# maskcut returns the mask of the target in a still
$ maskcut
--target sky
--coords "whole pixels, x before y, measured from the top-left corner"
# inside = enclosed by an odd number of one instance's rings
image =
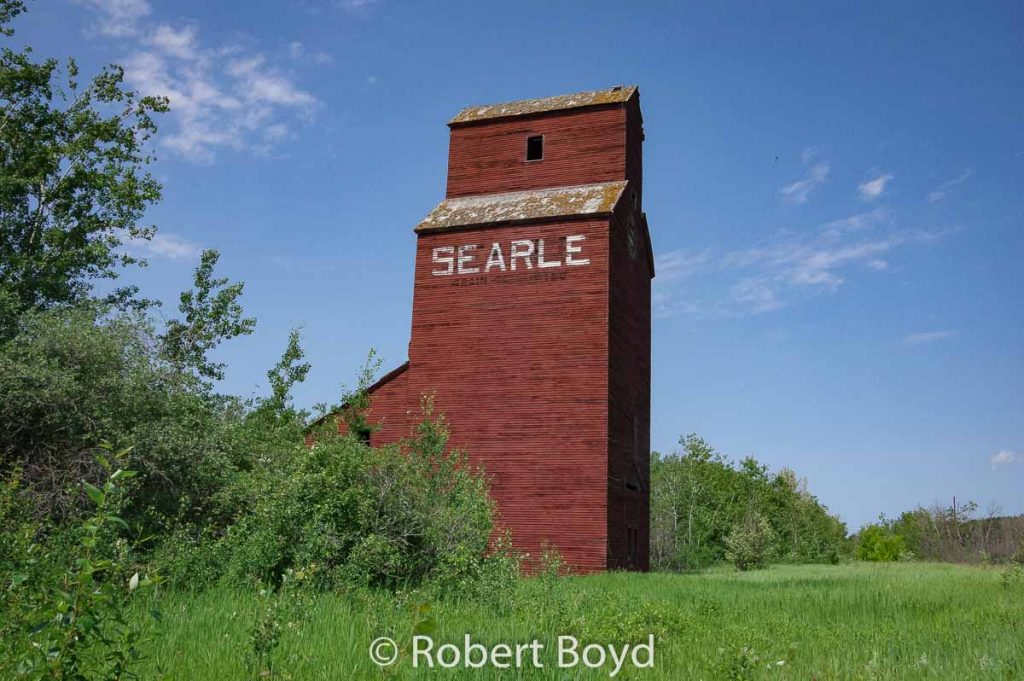
[[[461,107],[636,83],[645,120],[645,202],[656,258],[653,335],[652,448],[672,452],[681,434],[696,432],[730,457],[754,456],[774,469],[791,467],[850,528],[923,504],[972,499],[1010,514],[1024,512],[1024,73],[1024,5],[1017,3],[832,3],[480,2],[402,2],[398,0],[250,0],[244,3],[185,0],[36,0],[17,22],[15,42],[31,44],[40,56],[75,56],[87,74],[110,62],[122,64],[132,88],[170,97],[172,112],[160,118],[153,172],[164,185],[164,198],[145,218],[160,229],[152,243],[132,245],[151,265],[124,275],[172,313],[203,248],[221,251],[221,273],[245,282],[244,307],[260,321],[254,335],[227,343],[217,353],[230,367],[221,389],[250,396],[266,390],[265,372],[280,357],[290,329],[299,327],[313,371],[295,395],[299,405],[336,401],[373,346],[384,358],[385,371],[405,361],[410,329],[415,225],[444,195],[449,120]]]

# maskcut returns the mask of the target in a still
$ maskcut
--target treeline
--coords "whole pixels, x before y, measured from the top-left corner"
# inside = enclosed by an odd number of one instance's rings
[[[768,561],[837,563],[846,549],[846,526],[809,492],[805,482],[788,469],[773,473],[750,456],[735,464],[692,433],[680,439],[680,451],[671,455],[651,454],[651,562],[654,569],[681,570],[701,568],[727,559],[742,568],[755,567]]]
[[[878,522],[865,526],[854,537],[856,558],[874,561],[921,560],[980,564],[1013,562],[1024,563],[1024,515],[1012,516],[1000,516],[998,508],[992,507],[980,514],[977,502],[969,501],[958,505],[921,507],[903,513],[895,519],[880,518]]]

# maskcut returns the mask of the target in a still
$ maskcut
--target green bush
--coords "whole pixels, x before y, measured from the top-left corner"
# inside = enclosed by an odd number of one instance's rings
[[[354,437],[332,434],[329,429],[318,434],[314,447],[293,453],[291,468],[278,478],[263,481],[253,509],[229,528],[224,541],[228,576],[235,581],[277,585],[288,569],[312,573],[314,582],[324,586],[416,586],[429,581],[459,582],[479,578],[486,566],[493,511],[485,478],[459,452],[446,452],[448,430],[442,418],[434,418],[428,411],[415,437],[397,446],[370,448]]]
[[[753,569],[763,568],[767,563],[775,541],[775,534],[766,518],[758,512],[749,512],[741,522],[736,524],[725,540],[726,552],[726,559],[739,570],[743,571]]]
[[[126,504],[125,515],[130,522],[144,522],[147,526],[182,515],[199,519],[208,513],[207,502],[228,483],[235,471],[246,464],[244,455],[232,446],[230,425],[239,420],[226,400],[208,394],[193,376],[178,372],[160,357],[153,328],[142,316],[106,314],[101,307],[83,307],[22,315],[15,337],[0,346],[0,462],[7,471],[20,468],[37,518],[60,523],[90,509],[77,484],[83,479],[97,485],[103,473],[94,456],[104,440],[119,448],[131,446],[129,465],[143,477]]]
[[[858,536],[855,554],[857,559],[867,561],[878,562],[899,561],[906,551],[905,543],[903,537],[880,525],[872,524],[862,529]]]
[[[76,546],[45,544],[33,530],[38,528],[29,518],[21,518],[21,532],[7,502],[16,488],[12,482],[5,486],[1,512],[5,538],[34,535],[29,545],[17,555],[5,554],[5,586],[0,594],[2,646],[0,674],[3,678],[46,679],[136,679],[135,670],[143,659],[151,634],[129,611],[129,601],[136,589],[159,581],[156,577],[146,578],[130,569],[117,545],[119,534],[127,526],[116,513],[125,484],[135,473],[117,468],[104,456],[97,457],[107,479],[99,487],[83,482],[81,488],[95,508],[72,524],[61,538],[77,536]]]

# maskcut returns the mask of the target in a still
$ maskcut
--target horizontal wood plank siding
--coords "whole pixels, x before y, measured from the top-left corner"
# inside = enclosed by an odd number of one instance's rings
[[[624,105],[567,112],[558,114],[452,128],[450,141],[447,198],[476,194],[497,193],[541,188],[598,183],[625,179],[625,154],[626,118]],[[526,138],[535,135],[544,135],[544,158],[540,161],[525,161]]]

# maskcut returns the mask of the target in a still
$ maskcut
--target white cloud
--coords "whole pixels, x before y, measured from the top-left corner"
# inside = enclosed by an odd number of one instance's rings
[[[858,186],[858,190],[863,200],[872,202],[884,194],[888,182],[892,180],[894,176],[890,174],[882,174],[870,180],[865,181]]]
[[[230,45],[212,47],[202,44],[199,27],[193,24],[145,23],[146,13],[135,14],[131,23],[132,31],[120,33],[131,36],[135,49],[122,59],[127,83],[144,95],[166,96],[170,102],[169,124],[165,124],[156,142],[174,153],[191,161],[211,162],[219,150],[230,149],[264,155],[276,144],[290,137],[294,123],[309,121],[320,103],[312,94],[302,89],[280,68],[269,63],[264,55]],[[87,0],[87,4],[108,16],[107,7],[118,4],[110,0]],[[122,5],[130,0],[118,0]]]
[[[1014,464],[1015,463],[1019,464],[1024,463],[1024,455],[1010,450],[1001,450],[990,458],[990,464],[993,470],[1002,465]]]
[[[194,60],[198,57],[197,30],[196,26],[184,26],[178,29],[166,24],[160,24],[148,39],[148,43],[164,54],[184,60]]]
[[[940,185],[927,196],[930,203],[938,203],[946,199],[950,190],[965,182],[974,175],[974,170],[970,168],[966,168],[960,175]]]
[[[813,233],[781,232],[758,246],[717,252],[710,248],[700,251],[679,250],[663,253],[656,259],[655,312],[662,317],[683,314],[742,316],[770,312],[807,296],[832,293],[838,290],[849,277],[858,273],[883,271],[889,268],[893,252],[904,246],[937,238],[937,233],[894,231],[889,227],[893,221],[888,211],[877,210],[826,223]]]
[[[319,51],[309,51],[302,42],[296,41],[289,44],[288,51],[290,57],[296,61],[318,65],[329,65],[334,63],[334,57],[327,52]]]
[[[821,146],[816,145],[807,147],[801,152],[801,161],[804,165],[808,165],[812,161],[823,154],[824,150]]]
[[[228,75],[236,79],[236,85],[239,92],[246,100],[257,105],[264,104],[305,107],[311,106],[317,101],[312,95],[297,88],[290,80],[266,66],[264,56],[253,56],[230,61],[225,70]]]
[[[849,233],[861,232],[873,229],[878,226],[889,223],[891,219],[890,213],[885,209],[880,207],[869,212],[857,214],[844,218],[827,222],[824,226],[823,237],[837,239]]]
[[[829,174],[829,167],[827,163],[822,162],[814,165],[811,169],[807,178],[795,182],[782,188],[780,192],[786,201],[800,205],[807,202],[811,193],[818,187],[826,182]]]
[[[675,251],[667,252],[656,257],[655,268],[656,276],[663,280],[669,280],[685,278],[700,272],[708,263],[711,257],[710,249],[699,253],[692,254],[682,251]]]
[[[378,0],[340,0],[338,3],[339,6],[347,11],[356,13],[365,11],[374,5],[377,4]]]
[[[119,37],[135,35],[139,32],[138,23],[151,13],[152,9],[147,0],[73,0],[79,4],[93,9],[101,14],[96,27],[99,33],[109,36]]]
[[[163,258],[175,260],[182,259],[193,259],[199,256],[202,250],[200,246],[169,233],[157,233],[151,239],[133,238],[125,240],[125,249],[142,256]]]
[[[958,335],[956,331],[948,330],[938,330],[936,331],[915,333],[904,337],[903,342],[905,345],[912,346],[921,345],[952,338]]]

